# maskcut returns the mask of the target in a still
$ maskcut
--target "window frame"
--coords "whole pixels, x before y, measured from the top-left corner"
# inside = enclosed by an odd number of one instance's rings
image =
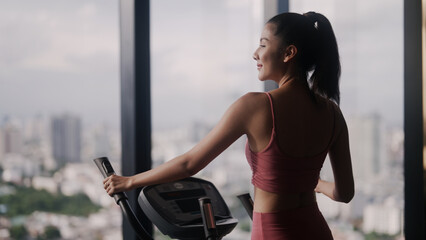
[[[122,139],[122,170],[124,175],[130,175],[150,169],[152,164],[151,153],[151,111],[150,78],[150,48],[149,44],[150,14],[150,1],[120,0],[121,84],[121,117]],[[422,63],[422,1],[404,0],[404,132],[405,136],[404,147],[404,180],[405,184],[404,197],[405,201],[404,212],[404,230],[406,239],[425,239],[425,210],[423,193],[424,189],[423,176],[423,140]],[[280,12],[286,12],[289,8],[289,0],[264,0],[264,7],[265,13]],[[129,199],[138,216],[146,227],[152,225],[144,216],[137,204],[137,195],[135,190],[129,194]],[[123,239],[137,239],[126,220],[123,220]],[[270,83],[265,83],[265,90],[270,90],[277,87]]]

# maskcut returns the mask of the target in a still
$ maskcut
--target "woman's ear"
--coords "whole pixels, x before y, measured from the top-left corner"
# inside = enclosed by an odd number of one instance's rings
[[[292,45],[290,45],[285,49],[284,54],[283,62],[288,62],[292,59],[295,58],[296,54],[297,54],[297,50],[296,46]]]

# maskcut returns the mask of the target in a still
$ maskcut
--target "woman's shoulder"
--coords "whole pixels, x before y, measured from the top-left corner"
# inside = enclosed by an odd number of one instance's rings
[[[264,97],[266,96],[266,92],[248,92],[241,97],[241,98],[246,99],[252,100],[255,99],[262,98],[260,97]]]
[[[260,112],[258,111],[260,110],[264,110],[267,103],[269,105],[269,101],[267,95],[263,92],[248,92],[242,96],[237,100],[234,103],[231,107],[234,111],[239,111],[237,112],[243,113],[247,115],[252,115]]]
[[[266,102],[264,101],[268,101],[268,98],[265,92],[249,92],[245,94],[238,99],[237,102],[239,101],[249,107],[251,106],[254,107],[262,105]]]
[[[342,112],[340,107],[335,101],[328,99],[327,100],[328,102],[334,117],[335,127],[334,127],[336,135],[338,136],[338,135],[343,132],[347,132],[347,126],[345,118]]]
[[[334,120],[334,127],[335,131],[339,132],[343,129],[346,128],[346,122],[343,114],[341,110],[339,105],[333,100],[325,97],[324,96],[316,95],[317,102],[325,106]]]
[[[329,103],[329,104],[331,107],[337,120],[344,122],[345,122],[344,116],[340,108],[340,107],[335,101],[328,99]]]
[[[330,99],[327,98],[319,95],[316,95],[316,97],[317,101],[318,101],[326,106],[327,106],[328,109],[333,112],[334,115],[337,115],[343,117],[343,115],[341,111],[340,107],[334,100]]]

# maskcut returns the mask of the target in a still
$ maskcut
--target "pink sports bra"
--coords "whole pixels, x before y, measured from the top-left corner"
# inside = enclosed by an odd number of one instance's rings
[[[298,158],[289,156],[283,153],[277,144],[275,128],[275,120],[272,99],[269,93],[266,93],[270,101],[273,123],[273,127],[270,141],[266,148],[259,152],[253,152],[250,148],[247,140],[245,152],[247,160],[253,172],[252,179],[252,184],[257,187],[268,192],[281,193],[295,193],[313,191],[317,184],[319,178],[319,174],[327,154],[329,146],[321,153],[311,157]]]

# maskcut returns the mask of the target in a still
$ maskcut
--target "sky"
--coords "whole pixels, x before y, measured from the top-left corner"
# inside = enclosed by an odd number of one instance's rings
[[[117,0],[77,0],[73,1],[57,0],[1,0],[0,8],[0,116],[30,117],[37,114],[50,115],[68,113],[80,115],[89,123],[105,122],[115,125],[119,124],[120,91],[119,74],[119,20]],[[262,90],[262,85],[258,82],[255,63],[251,57],[257,45],[264,20],[261,0],[208,1],[186,0],[157,0],[151,2],[151,59],[153,128],[180,125],[193,120],[213,122],[217,121],[229,105],[245,92]],[[391,125],[402,126],[403,101],[403,37],[402,0],[352,1],[346,0],[300,1],[290,1],[290,10],[301,13],[312,10],[325,14],[333,25],[340,48],[342,66],[341,89],[341,108],[346,115],[358,115],[378,113]]]
[[[119,100],[119,54],[118,2],[109,0],[85,1],[42,0],[28,1],[1,0],[0,5],[0,53],[0,116],[8,115],[20,118],[33,116],[37,114],[49,115],[67,113],[82,115],[90,121],[97,121],[114,117],[113,124],[118,124]]]
[[[403,115],[403,1],[397,0],[353,1],[325,0],[319,1],[305,0],[303,1],[291,1],[290,11],[305,12],[312,10],[322,13],[328,17],[333,26],[339,47],[342,70],[340,83],[341,89],[341,107],[344,113],[351,115],[361,115],[377,113],[392,126],[402,127]]]

